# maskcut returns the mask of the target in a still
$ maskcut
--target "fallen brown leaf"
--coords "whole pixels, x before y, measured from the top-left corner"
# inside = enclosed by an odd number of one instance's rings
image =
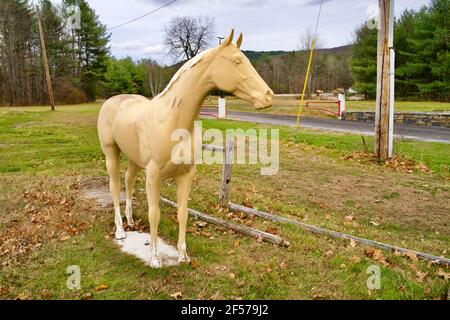
[[[71,237],[69,235],[65,235],[59,238],[61,239],[58,240],[62,241],[66,241],[70,239]]]
[[[176,300],[181,300],[182,298],[182,292],[180,291],[178,292],[176,292],[170,295],[170,296]]]
[[[379,249],[370,248],[366,248],[365,250],[365,254],[369,257],[376,261],[381,263],[385,266],[389,266],[389,264],[386,260],[381,250]]]
[[[428,275],[428,273],[419,271],[416,273],[417,279],[418,281],[422,283]]]
[[[91,293],[88,293],[84,294],[81,298],[81,300],[89,300],[93,298],[93,294]]]
[[[352,214],[348,215],[345,217],[346,222],[347,221],[350,222],[354,220],[354,215]]]
[[[266,229],[266,232],[272,234],[277,235],[278,233],[278,229],[270,226],[269,225]]]
[[[95,288],[96,291],[102,291],[108,289],[108,285],[103,284],[101,285],[100,285],[96,287]]]
[[[331,250],[327,250],[329,251],[325,252],[325,256],[329,258],[333,256],[334,254],[335,253]]]
[[[416,254],[412,252],[409,251],[402,254],[407,257],[413,261],[416,262],[418,262],[419,259],[418,258],[417,254]]]
[[[43,299],[50,299],[54,296],[53,295],[50,291],[45,289],[46,290],[43,290],[41,295]]]
[[[445,272],[443,269],[440,269],[435,273],[439,276],[445,279],[445,280],[449,280],[450,278],[450,273]]]
[[[409,264],[409,266],[412,270],[417,271],[418,271],[417,265],[415,264]]]
[[[190,263],[190,264],[193,269],[197,269],[199,267],[199,263],[198,260],[194,259],[192,259]]]
[[[216,293],[212,295],[209,299],[210,300],[220,300],[221,297],[220,292],[216,292]]]
[[[21,293],[17,295],[15,299],[16,300],[29,300],[29,298],[25,293]]]

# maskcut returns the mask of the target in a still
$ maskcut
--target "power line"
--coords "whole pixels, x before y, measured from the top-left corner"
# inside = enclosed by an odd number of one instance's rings
[[[314,35],[311,42],[311,46],[309,60],[308,64],[302,93],[300,102],[300,106],[298,111],[296,125],[296,129],[298,129],[298,127],[303,106],[304,99],[307,87],[309,75],[313,58],[313,55],[317,38],[317,34],[322,10],[323,2],[323,0],[321,0],[315,28]]]
[[[322,10],[323,2],[323,0],[321,0],[320,5],[320,7],[317,19],[314,35],[314,39],[318,38],[317,37],[317,35],[319,24],[320,19]]]
[[[119,28],[136,21],[141,19],[158,11],[162,9],[171,5],[177,1],[178,0],[172,0],[172,1],[165,4],[157,8],[152,11],[145,14],[129,21],[113,27],[108,29],[107,31],[110,31]]]

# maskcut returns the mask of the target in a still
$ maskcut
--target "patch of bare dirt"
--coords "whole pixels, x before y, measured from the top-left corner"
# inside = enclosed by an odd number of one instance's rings
[[[112,207],[113,203],[111,194],[109,188],[109,177],[103,176],[93,177],[80,180],[78,184],[79,193],[82,198],[93,203],[98,206],[102,208],[107,208]],[[125,193],[122,191],[120,194],[120,200],[122,204],[125,203]]]

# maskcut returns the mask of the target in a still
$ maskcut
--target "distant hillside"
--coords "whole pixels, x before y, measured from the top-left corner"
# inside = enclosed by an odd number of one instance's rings
[[[266,55],[273,58],[274,57],[283,55],[294,52],[296,51],[285,51],[281,50],[273,51],[260,51],[244,50],[243,53],[252,61],[258,60],[261,56]],[[350,54],[352,49],[352,45],[345,45],[347,46],[343,46],[331,48],[318,49],[317,52],[327,53],[332,54]]]
[[[319,52],[335,54],[350,54],[352,50],[353,45],[345,45],[347,46],[343,46],[331,48],[318,49],[317,51]]]
[[[250,51],[243,51],[244,54],[252,61],[259,59],[261,56],[266,55],[270,56],[271,57],[282,55],[288,53],[288,51],[254,51],[248,50]]]

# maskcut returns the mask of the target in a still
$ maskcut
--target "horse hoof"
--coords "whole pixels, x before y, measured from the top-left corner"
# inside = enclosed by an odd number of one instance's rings
[[[178,263],[190,263],[191,261],[192,260],[188,257],[190,256],[184,255],[179,255],[178,259]]]
[[[150,262],[150,267],[153,268],[162,268],[162,263],[161,259],[157,258],[152,258]]]
[[[122,229],[118,229],[117,231],[116,229],[115,236],[116,240],[122,240],[126,238],[126,232]]]

